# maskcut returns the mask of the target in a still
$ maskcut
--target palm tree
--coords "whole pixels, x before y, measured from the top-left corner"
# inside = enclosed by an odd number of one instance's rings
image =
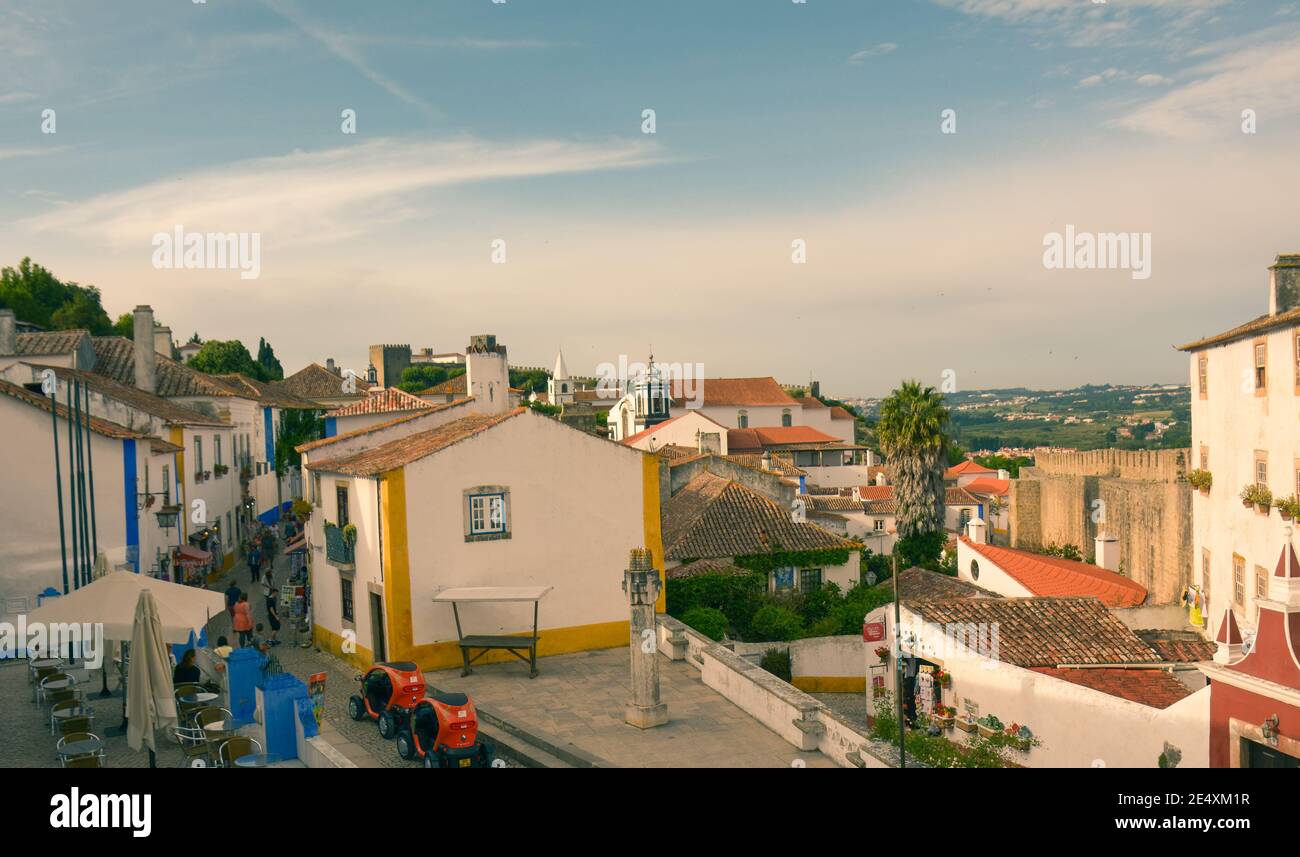
[[[947,461],[949,411],[943,406],[943,396],[930,387],[923,387],[918,381],[906,381],[882,402],[876,431],[889,469],[894,480],[898,531],[902,539],[942,531],[944,523],[945,501],[944,475]]]

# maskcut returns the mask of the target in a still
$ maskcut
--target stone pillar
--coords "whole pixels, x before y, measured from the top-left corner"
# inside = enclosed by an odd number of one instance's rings
[[[628,724],[643,729],[659,726],[668,722],[667,705],[660,700],[656,614],[656,602],[660,587],[660,581],[649,550],[637,548],[630,551],[629,566],[624,575],[623,588],[628,595],[630,604],[630,658],[632,695],[626,706],[625,719]]]

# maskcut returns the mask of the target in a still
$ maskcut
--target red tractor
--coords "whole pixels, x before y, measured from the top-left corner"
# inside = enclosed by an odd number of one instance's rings
[[[411,713],[408,726],[400,731],[397,738],[397,751],[404,760],[422,760],[425,768],[486,768],[492,765],[492,748],[490,743],[478,737],[478,725],[475,707],[467,695],[462,693],[443,693],[435,691],[432,696],[421,700]]]
[[[376,663],[363,675],[357,675],[355,679],[361,683],[361,693],[350,697],[348,703],[348,712],[352,719],[358,721],[368,718],[377,723],[380,734],[387,739],[393,738],[406,724],[412,711],[425,696],[426,685],[422,674],[416,664],[408,662]]]

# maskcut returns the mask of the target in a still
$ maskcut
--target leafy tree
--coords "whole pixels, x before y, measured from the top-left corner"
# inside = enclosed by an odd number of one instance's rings
[[[752,621],[752,631],[758,641],[786,641],[801,638],[804,628],[802,617],[789,608],[775,603],[769,603],[760,608],[754,613]]]
[[[202,340],[196,330],[187,342],[186,344],[202,344]]]
[[[406,392],[413,393],[418,393],[424,390],[465,374],[465,369],[461,367],[448,368],[432,364],[420,364],[408,367],[403,370],[400,381],[397,386]]]
[[[719,609],[701,606],[693,608],[685,613],[681,618],[682,622],[712,640],[719,641],[723,639],[728,625],[727,617]]]
[[[275,468],[278,475],[283,476],[290,467],[295,467],[301,465],[301,455],[294,447],[323,437],[325,426],[321,411],[289,409],[281,412],[281,422],[275,448]]]
[[[273,380],[267,376],[265,367],[253,359],[245,346],[239,340],[208,340],[189,362],[190,366],[198,371],[214,375],[236,373],[241,373],[257,380],[264,381]]]
[[[895,545],[895,551],[897,555],[900,569],[917,566],[940,572],[939,560],[948,537],[946,532],[941,529],[923,533],[918,532],[900,538]]]
[[[510,386],[523,390],[525,394],[533,392],[545,392],[551,374],[541,369],[524,370],[516,369],[509,369],[509,376]]]
[[[0,307],[11,308],[18,319],[50,329],[66,329],[83,328],[95,335],[106,335],[112,332],[113,324],[102,305],[100,292],[96,287],[61,281],[48,270],[24,257],[16,268],[5,267],[0,272]]]
[[[264,338],[260,338],[257,359],[257,363],[262,367],[265,377],[261,380],[283,380],[284,375],[282,365],[275,355],[272,347]]]
[[[557,417],[562,413],[563,409],[562,405],[554,405],[537,401],[530,401],[525,398],[524,403],[528,408],[548,416]]]
[[[888,467],[893,475],[898,509],[897,519],[899,535],[904,538],[942,532],[945,512],[945,494],[944,475],[950,441],[946,432],[950,414],[943,404],[943,397],[931,387],[923,387],[917,381],[907,381],[882,402],[877,430]]]
[[[113,335],[133,340],[134,338],[134,317],[132,313],[122,313],[113,325],[111,332]]]

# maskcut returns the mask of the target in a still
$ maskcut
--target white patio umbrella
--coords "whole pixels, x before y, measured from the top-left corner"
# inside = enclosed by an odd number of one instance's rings
[[[103,624],[104,639],[129,643],[132,639],[136,608],[141,590],[149,590],[154,596],[163,640],[168,643],[182,644],[188,642],[191,631],[200,632],[211,618],[226,609],[223,593],[161,580],[130,571],[113,571],[66,595],[46,600],[43,605],[28,615],[27,623],[42,622],[48,626],[57,623],[80,623]]]
[[[177,725],[177,715],[170,659],[154,595],[148,588],[139,592],[131,644],[131,657],[128,682],[128,745],[135,751],[147,745],[150,756],[150,767],[156,767],[156,731]]]

